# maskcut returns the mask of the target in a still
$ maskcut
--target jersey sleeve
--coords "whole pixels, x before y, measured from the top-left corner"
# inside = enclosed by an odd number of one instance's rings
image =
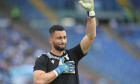
[[[73,53],[75,59],[79,62],[81,58],[85,56],[87,54],[83,54],[83,52],[79,43],[78,45],[70,49],[69,50],[70,53]]]
[[[34,68],[34,72],[36,70],[41,70],[46,72],[47,70],[47,63],[48,61],[44,55],[42,54],[40,57],[39,55],[35,62]]]

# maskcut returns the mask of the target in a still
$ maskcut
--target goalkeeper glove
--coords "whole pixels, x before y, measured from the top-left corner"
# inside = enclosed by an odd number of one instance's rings
[[[69,72],[69,66],[64,63],[64,58],[62,57],[59,62],[59,66],[54,70],[53,71],[55,72],[56,76],[58,76],[64,72],[66,71]]]
[[[62,73],[69,74],[75,74],[75,62],[73,61],[69,61],[69,58],[67,53],[64,57],[63,57],[66,62],[64,63],[69,66],[69,70],[68,70]]]
[[[94,3],[93,0],[80,0],[79,2],[82,7],[87,11],[89,17],[95,17],[94,7]]]
[[[69,66],[69,71],[62,72],[64,73],[75,74],[75,62],[73,61],[69,61],[65,63]]]

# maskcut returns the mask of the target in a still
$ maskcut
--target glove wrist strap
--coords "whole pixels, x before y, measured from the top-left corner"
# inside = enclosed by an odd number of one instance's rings
[[[93,17],[91,18],[95,17],[95,12],[94,11],[91,11],[87,12],[89,17]]]
[[[64,72],[63,69],[62,71],[59,65],[55,70],[53,70],[56,74],[56,76],[58,76]]]
[[[58,77],[58,73],[54,70],[53,70],[56,75],[56,77]]]

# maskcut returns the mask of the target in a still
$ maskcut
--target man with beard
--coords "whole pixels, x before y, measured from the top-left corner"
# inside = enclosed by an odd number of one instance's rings
[[[96,36],[96,25],[95,14],[93,10],[93,0],[81,0],[83,1],[79,1],[80,5],[85,9],[88,11],[87,25],[86,30],[86,34],[85,36],[80,43],[76,46],[70,49],[65,49],[67,42],[67,36],[65,30],[62,26],[58,25],[53,25],[49,30],[50,35],[49,39],[49,43],[50,41],[52,47],[51,51],[45,54],[43,54],[37,58],[34,66],[34,70],[33,75],[34,83],[37,84],[79,84],[78,70],[78,66],[77,66],[80,59],[86,55]]]

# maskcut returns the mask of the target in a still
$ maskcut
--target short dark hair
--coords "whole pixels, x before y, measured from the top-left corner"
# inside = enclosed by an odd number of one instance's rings
[[[54,25],[50,27],[49,32],[50,36],[52,36],[50,35],[56,31],[65,31],[65,28],[59,25]]]

